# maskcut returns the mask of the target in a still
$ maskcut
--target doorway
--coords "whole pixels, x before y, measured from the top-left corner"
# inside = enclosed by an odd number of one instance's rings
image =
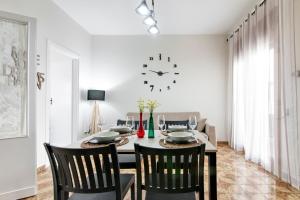
[[[78,131],[78,118],[79,96],[79,81],[78,77],[79,73],[79,56],[75,53],[48,40],[47,45],[47,72],[48,76],[47,95],[46,103],[47,107],[46,139],[51,145],[58,146],[65,146],[70,144],[77,139]]]

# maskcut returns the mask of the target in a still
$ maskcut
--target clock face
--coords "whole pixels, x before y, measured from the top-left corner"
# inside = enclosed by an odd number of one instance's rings
[[[144,85],[148,88],[149,88],[151,92],[155,91],[164,92],[162,91],[167,91],[174,87],[177,82],[178,76],[180,75],[178,65],[172,61],[171,57],[167,56],[163,56],[160,52],[157,56],[150,56],[148,59],[146,64],[143,64],[142,69],[141,75],[143,76],[144,80]]]

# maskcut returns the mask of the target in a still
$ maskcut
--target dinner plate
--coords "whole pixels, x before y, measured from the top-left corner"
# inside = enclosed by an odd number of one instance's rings
[[[168,134],[168,136],[172,141],[177,142],[187,141],[192,138],[193,138],[193,133],[189,132],[172,132]]]

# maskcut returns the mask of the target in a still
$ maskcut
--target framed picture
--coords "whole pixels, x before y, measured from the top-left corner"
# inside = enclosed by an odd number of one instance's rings
[[[19,137],[24,137],[28,136],[28,121],[29,81],[29,63],[32,62],[32,56],[30,52],[30,21],[26,20],[21,16],[0,12],[0,139],[14,138]]]

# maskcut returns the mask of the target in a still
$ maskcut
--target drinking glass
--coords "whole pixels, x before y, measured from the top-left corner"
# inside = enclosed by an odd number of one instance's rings
[[[163,131],[163,129],[165,125],[165,119],[164,115],[158,115],[158,125],[161,131],[162,129]]]
[[[126,126],[132,129],[133,130],[134,130],[135,124],[134,117],[133,116],[131,117],[132,116],[127,116],[126,121]]]
[[[190,117],[189,118],[189,126],[191,130],[194,130],[196,128],[197,124],[197,120],[196,116],[192,116]]]

